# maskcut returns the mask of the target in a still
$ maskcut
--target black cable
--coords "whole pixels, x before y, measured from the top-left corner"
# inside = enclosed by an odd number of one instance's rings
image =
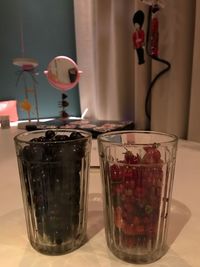
[[[147,34],[146,45],[146,52],[149,57],[154,60],[162,63],[166,65],[166,68],[165,68],[157,74],[151,82],[148,88],[148,89],[145,101],[145,111],[147,118],[148,116],[149,121],[151,121],[151,115],[149,109],[149,100],[150,102],[153,87],[158,79],[164,74],[168,71],[170,70],[171,66],[170,62],[167,61],[167,60],[159,58],[159,57],[152,56],[150,52],[149,51],[149,41],[150,31],[152,15],[152,6],[149,7],[148,18]]]

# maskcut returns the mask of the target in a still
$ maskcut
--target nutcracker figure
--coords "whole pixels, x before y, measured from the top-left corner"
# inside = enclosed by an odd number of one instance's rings
[[[144,21],[144,12],[140,10],[136,12],[133,17],[133,23],[135,30],[132,35],[133,45],[136,50],[138,59],[138,64],[140,65],[145,63],[144,56],[144,48],[143,48],[145,41],[145,34],[143,29],[142,28]]]

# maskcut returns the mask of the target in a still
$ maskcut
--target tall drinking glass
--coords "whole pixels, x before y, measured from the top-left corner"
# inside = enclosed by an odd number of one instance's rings
[[[90,133],[82,131],[70,130],[46,130],[21,133],[14,138],[16,149],[25,214],[28,236],[31,245],[38,251],[45,254],[52,255],[63,254],[74,250],[81,246],[86,238],[87,214],[87,202],[88,182],[91,142],[92,138]]]
[[[103,189],[104,201],[105,233],[106,233],[107,244],[112,253],[121,259],[129,262],[138,263],[147,263],[152,262],[160,258],[167,250],[166,240],[169,221],[169,212],[172,193],[177,145],[177,137],[169,134],[147,131],[123,131],[103,134],[98,137],[98,142]]]

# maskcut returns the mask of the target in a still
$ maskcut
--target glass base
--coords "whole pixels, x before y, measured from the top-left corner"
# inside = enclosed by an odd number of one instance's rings
[[[158,260],[163,256],[165,255],[168,249],[167,247],[157,250],[153,252],[151,252],[147,254],[135,254],[131,255],[121,251],[115,248],[111,247],[109,247],[110,251],[118,258],[129,263],[141,264],[145,264],[152,263]]]
[[[32,242],[31,240],[30,242],[31,246],[38,252],[39,252],[42,254],[53,256],[63,255],[71,252],[77,249],[83,245],[84,245],[87,240],[87,238],[85,237],[81,240],[75,240],[69,244],[70,243],[65,244],[65,243],[58,245],[59,244],[53,245],[49,245],[49,246],[45,244],[45,245]]]

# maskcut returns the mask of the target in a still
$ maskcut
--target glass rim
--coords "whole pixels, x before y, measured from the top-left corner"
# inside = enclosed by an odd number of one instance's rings
[[[167,133],[163,132],[155,131],[148,130],[150,131],[142,130],[124,130],[120,131],[113,131],[101,134],[97,137],[98,142],[110,144],[118,146],[142,146],[153,145],[157,144],[161,145],[173,143],[177,143],[178,139],[178,136],[174,134]],[[155,142],[137,143],[133,143],[127,144],[119,143],[112,141],[110,141],[103,138],[114,135],[119,136],[125,134],[129,134],[127,133],[134,134],[153,134],[159,136],[165,136],[171,138],[171,140],[165,141]]]
[[[31,131],[25,131],[18,134],[14,137],[14,141],[15,143],[19,142],[27,144],[42,144],[42,142],[40,141],[33,142],[29,140],[29,141],[21,139],[19,138],[23,136],[28,136],[32,134],[43,133],[48,132],[46,131],[63,132],[77,132],[82,133],[87,136],[85,136],[72,140],[64,140],[60,141],[58,140],[50,141],[52,140],[46,141],[45,140],[44,144],[54,144],[58,143],[59,144],[72,143],[76,141],[81,141],[85,140],[92,139],[92,134],[88,131],[81,130],[77,129],[69,129],[71,128],[65,129],[61,129],[57,128],[59,129],[47,129]],[[33,137],[34,139],[34,136]]]

